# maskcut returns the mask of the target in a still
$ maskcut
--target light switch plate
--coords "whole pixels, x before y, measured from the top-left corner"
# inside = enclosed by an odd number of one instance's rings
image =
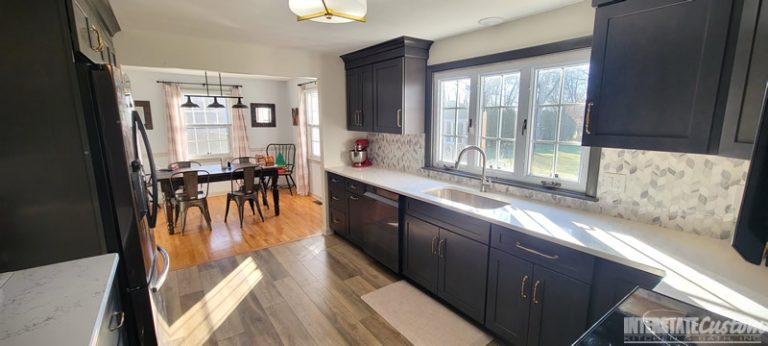
[[[603,173],[602,179],[599,183],[603,186],[604,191],[612,193],[624,193],[626,185],[626,175],[618,173]]]

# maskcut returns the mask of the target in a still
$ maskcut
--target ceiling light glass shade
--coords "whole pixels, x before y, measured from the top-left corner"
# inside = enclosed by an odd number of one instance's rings
[[[225,106],[219,103],[218,102],[217,97],[214,97],[214,102],[208,105],[207,107],[210,108],[225,108]]]
[[[248,106],[242,103],[242,97],[238,97],[238,102],[231,108],[238,109],[244,109],[248,108]]]
[[[365,16],[367,12],[367,0],[289,0],[289,7],[292,12],[296,14],[299,21],[310,20],[325,23],[346,23],[354,21],[365,22],[366,20]]]
[[[188,100],[179,107],[186,108],[199,108],[199,105],[196,104],[191,101],[191,96],[186,96]]]

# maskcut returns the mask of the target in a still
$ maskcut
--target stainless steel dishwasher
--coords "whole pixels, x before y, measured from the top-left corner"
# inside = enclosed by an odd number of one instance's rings
[[[351,229],[362,236],[362,248],[367,254],[395,272],[399,274],[400,241],[399,232],[399,195],[390,191],[372,186],[367,186],[366,191],[350,208],[349,220]]]

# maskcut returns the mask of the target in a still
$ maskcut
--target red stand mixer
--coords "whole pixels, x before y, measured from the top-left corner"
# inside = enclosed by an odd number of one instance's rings
[[[368,157],[367,149],[369,146],[369,141],[366,139],[357,139],[354,143],[354,148],[350,152],[350,157],[354,167],[368,167],[372,165],[372,164]]]

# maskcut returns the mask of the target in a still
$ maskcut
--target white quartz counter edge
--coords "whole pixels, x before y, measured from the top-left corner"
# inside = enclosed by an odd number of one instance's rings
[[[109,296],[115,279],[119,258],[116,253],[97,256],[11,272],[11,277],[0,290],[0,344],[14,345],[19,344],[95,345],[103,322],[104,311],[108,308]]]
[[[495,193],[479,193],[474,188],[397,171],[371,167],[360,169],[347,166],[325,168],[330,172],[467,215],[474,217],[579,251],[664,277],[662,281],[654,290],[667,295],[721,314],[768,330],[768,294],[764,291],[768,284],[768,268],[752,265],[740,258],[726,241],[679,232],[650,225]],[[471,208],[432,196],[424,192],[443,187],[453,187],[509,203],[507,207],[491,211]]]

